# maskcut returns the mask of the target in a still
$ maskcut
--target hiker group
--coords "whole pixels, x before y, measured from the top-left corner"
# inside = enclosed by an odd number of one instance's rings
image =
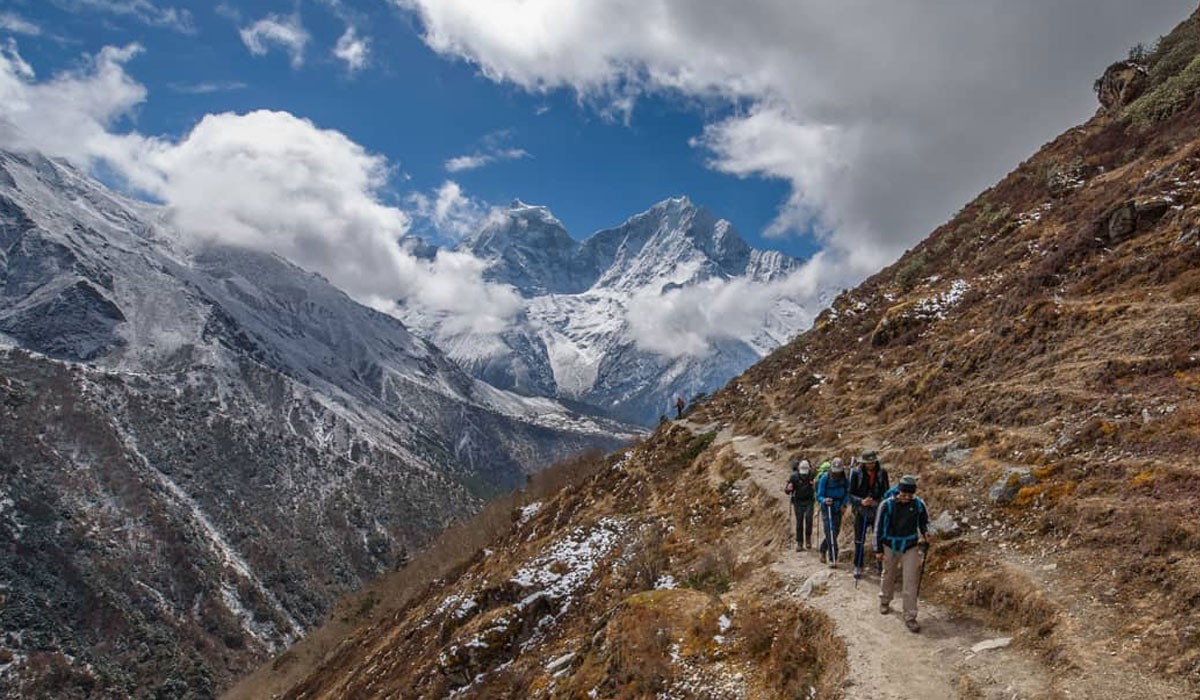
[[[853,517],[854,551],[852,561],[856,587],[866,568],[880,578],[880,613],[889,614],[898,576],[901,580],[904,624],[912,633],[921,630],[917,618],[917,598],[930,538],[928,533],[929,517],[924,501],[916,496],[916,478],[905,474],[894,487],[876,452],[868,450],[851,460],[849,475],[840,456],[824,462],[815,470],[807,459],[795,459],[784,491],[789,495],[795,522],[796,551],[812,550],[814,513],[819,514],[823,537],[818,548],[821,562],[837,569],[840,557],[839,540],[845,507],[849,506]],[[867,561],[866,547],[870,544],[874,556]],[[872,540],[867,540],[867,530],[872,531]]]

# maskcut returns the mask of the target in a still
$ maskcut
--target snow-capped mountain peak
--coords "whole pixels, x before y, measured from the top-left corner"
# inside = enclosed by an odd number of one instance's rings
[[[614,228],[602,230],[577,242],[547,209],[517,201],[459,246],[490,261],[489,280],[513,285],[527,301],[525,311],[497,345],[495,338],[443,331],[437,319],[414,317],[407,319],[474,374],[498,386],[523,392],[579,400],[614,414],[643,423],[653,422],[675,396],[711,391],[808,324],[816,312],[781,299],[756,330],[746,337],[715,343],[703,357],[664,358],[637,346],[629,318],[634,301],[700,285],[743,279],[755,283],[776,281],[797,268],[800,262],[779,252],[754,250],[741,237],[732,224],[682,195],[659,202]]]

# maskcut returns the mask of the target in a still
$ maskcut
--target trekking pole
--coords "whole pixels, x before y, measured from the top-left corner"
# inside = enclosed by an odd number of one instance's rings
[[[829,543],[830,559],[830,564],[836,564],[837,558],[837,548],[836,535],[834,532],[834,522],[832,514],[832,504],[826,504],[827,518],[826,538]]]
[[[926,541],[921,541],[918,546],[921,550],[922,555],[919,569],[917,591],[918,599],[926,561],[930,544]]]
[[[793,526],[793,520],[796,519],[795,509],[795,505],[790,495],[788,498],[788,503],[787,507],[789,512],[789,533],[793,536],[795,536],[797,526]]]

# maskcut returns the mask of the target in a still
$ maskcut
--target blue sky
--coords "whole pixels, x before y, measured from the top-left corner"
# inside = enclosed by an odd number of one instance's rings
[[[604,105],[584,102],[568,88],[533,94],[483,77],[476,65],[436,55],[421,40],[417,16],[379,1],[337,9],[320,2],[177,3],[176,21],[144,11],[121,14],[110,5],[32,0],[4,3],[9,13],[41,29],[36,35],[7,31],[39,77],[75,69],[106,45],[140,44],[145,51],[125,65],[127,73],[150,92],[122,126],[155,135],[177,136],[189,131],[203,114],[261,109],[284,110],[345,134],[369,150],[386,156],[396,170],[391,185],[396,197],[434,190],[449,178],[460,184],[466,195],[496,205],[519,199],[549,206],[576,238],[613,225],[665,198],[683,193],[732,221],[753,243],[807,256],[814,247],[799,236],[764,241],[761,236],[787,192],[786,182],[757,177],[743,178],[716,172],[705,166],[706,154],[688,143],[702,132],[706,116],[730,107],[670,96],[649,96],[627,115],[607,113]],[[265,55],[253,56],[238,31],[270,15],[297,18],[310,36],[298,67],[283,45],[269,45]],[[370,42],[365,65],[355,70],[331,51],[351,24]],[[482,167],[449,173],[446,162],[457,157],[516,152]],[[418,219],[413,230],[428,234],[434,225]]]
[[[1150,44],[1195,10],[1195,0],[980,0],[952,3],[931,0],[348,0],[0,0],[0,147],[37,150],[104,174],[107,181],[163,204],[179,235],[265,249],[321,274],[359,300],[385,310],[396,301],[457,316],[470,328],[497,331],[519,310],[512,291],[483,282],[484,261],[448,253],[431,262],[413,258],[395,242],[414,233],[451,240],[478,226],[513,198],[549,206],[577,238],[611,226],[669,196],[685,194],[731,221],[753,245],[781,249],[810,260],[785,281],[737,287],[739,315],[786,297],[815,314],[830,292],[853,285],[892,261],[1053,137],[1096,112],[1092,81],[1137,42]],[[715,285],[686,296],[716,335],[734,322],[714,316],[714,299],[730,291]]]

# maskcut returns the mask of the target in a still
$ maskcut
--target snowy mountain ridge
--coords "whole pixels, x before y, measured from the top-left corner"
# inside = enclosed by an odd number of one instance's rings
[[[491,282],[513,285],[526,304],[511,328],[498,338],[446,329],[446,320],[411,308],[404,313],[406,323],[429,337],[470,372],[496,386],[526,394],[564,398],[588,404],[622,419],[651,425],[677,397],[712,391],[811,324],[816,311],[780,295],[761,316],[746,323],[750,330],[705,341],[703,351],[657,351],[638,339],[637,311],[649,305],[673,303],[672,293],[714,289],[729,283],[764,285],[781,281],[803,263],[780,252],[752,249],[729,223],[683,196],[664,200],[614,228],[602,230],[581,241],[575,240],[548,208],[517,201],[459,244],[459,248],[491,262],[485,276]],[[830,301],[837,290],[829,290],[820,298]],[[672,321],[686,324],[685,314]]]
[[[0,637],[12,664],[0,664],[0,687],[16,677],[41,678],[26,659],[57,659],[66,668],[78,663],[103,691],[120,697],[137,689],[185,698],[184,690],[219,687],[323,620],[336,597],[397,566],[438,532],[477,511],[484,499],[525,485],[529,472],[589,448],[612,449],[635,434],[631,428],[542,397],[517,396],[476,379],[393,317],[361,305],[323,279],[271,254],[230,246],[194,246],[177,237],[165,209],[121,197],[63,162],[0,150],[0,466],[0,581],[4,582],[5,614],[0,617]],[[141,654],[147,639],[166,653]]]

